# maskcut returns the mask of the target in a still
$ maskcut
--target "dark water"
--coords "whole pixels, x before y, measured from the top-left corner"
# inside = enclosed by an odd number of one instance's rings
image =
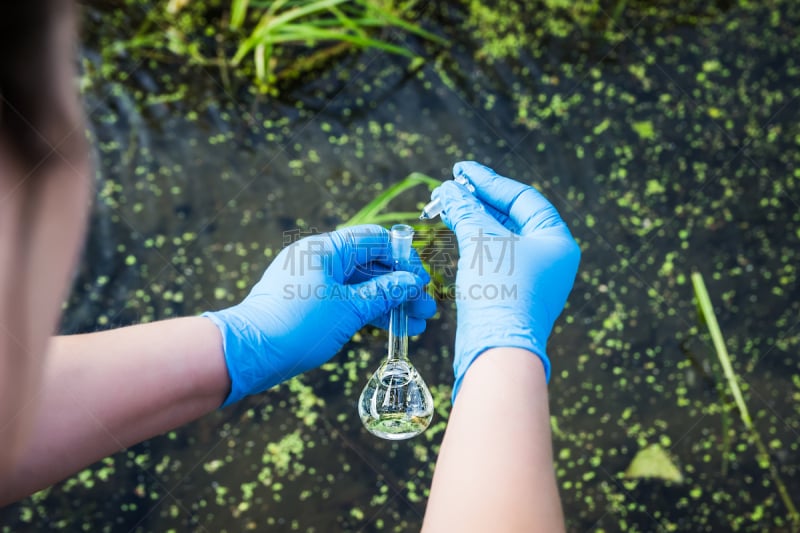
[[[723,459],[722,407],[715,386],[716,355],[695,311],[689,274],[699,270],[704,276],[756,426],[790,495],[800,495],[797,436],[800,431],[800,289],[796,280],[800,242],[800,74],[797,6],[780,2],[771,7],[733,8],[686,20],[645,16],[620,19],[626,37],[616,44],[597,38],[522,47],[509,57],[477,59],[493,37],[466,30],[461,9],[447,10],[438,31],[454,41],[450,50],[411,74],[405,61],[372,50],[348,57],[329,71],[286,92],[280,100],[258,100],[235,88],[227,90],[211,72],[159,66],[124,58],[118,68],[129,76],[99,76],[100,57],[90,48],[83,52],[89,85],[84,92],[98,156],[97,197],[87,249],[63,326],[65,332],[87,331],[199,312],[237,303],[282,246],[285,231],[329,230],[344,222],[378,192],[415,170],[445,179],[455,161],[476,158],[501,173],[540,187],[559,209],[583,248],[582,270],[548,347],[554,370],[550,388],[556,467],[570,531],[791,530],[787,511],[729,399],[724,405],[732,422],[730,453]],[[426,436],[397,444],[377,440],[362,430],[354,402],[384,349],[385,337],[366,329],[323,369],[116,455],[42,494],[0,512],[3,530],[216,531],[226,530],[405,531],[418,530],[449,404],[455,316],[452,302],[444,301],[439,316],[412,346],[412,355],[439,403],[437,414]],[[683,483],[623,478],[637,450],[659,442],[683,473]],[[421,188],[396,201],[397,211],[414,211],[428,194]]]

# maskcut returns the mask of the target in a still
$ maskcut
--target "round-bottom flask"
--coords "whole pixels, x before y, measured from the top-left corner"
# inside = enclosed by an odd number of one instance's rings
[[[430,423],[433,415],[433,401],[430,393],[422,378],[412,364],[406,359],[394,359],[384,361],[367,382],[359,400],[358,409],[361,420],[367,430],[378,437],[391,440],[399,440],[413,437],[424,431]]]
[[[393,309],[390,314],[389,341],[387,357],[373,374],[362,391],[358,404],[359,415],[366,429],[373,434],[384,439],[397,440],[410,438],[424,431],[430,423],[433,415],[433,400],[425,383],[408,358],[407,316],[405,306],[401,305]],[[391,239],[393,259],[397,268],[410,259],[413,228],[406,225],[394,225],[391,230]]]

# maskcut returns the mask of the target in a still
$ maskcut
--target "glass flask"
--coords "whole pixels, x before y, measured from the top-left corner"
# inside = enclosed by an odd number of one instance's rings
[[[384,439],[399,440],[413,437],[424,431],[429,425],[433,415],[433,402],[430,392],[422,378],[408,358],[407,314],[405,304],[392,309],[390,316],[388,353],[386,358],[372,375],[363,390],[358,402],[359,415],[366,429],[371,433]],[[414,232],[411,226],[400,224],[391,227],[391,238],[392,252],[395,270],[410,260],[411,246]]]

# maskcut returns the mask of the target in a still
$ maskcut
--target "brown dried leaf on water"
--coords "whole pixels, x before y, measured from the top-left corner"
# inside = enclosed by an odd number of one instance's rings
[[[625,478],[630,479],[655,478],[676,483],[681,483],[683,479],[682,473],[662,447],[658,444],[652,444],[639,451],[625,472]]]

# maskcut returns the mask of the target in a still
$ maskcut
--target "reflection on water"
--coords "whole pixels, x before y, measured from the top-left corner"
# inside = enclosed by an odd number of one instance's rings
[[[705,276],[756,423],[791,494],[800,494],[796,436],[800,427],[798,361],[800,297],[796,269],[800,250],[799,109],[796,8],[787,8],[778,21],[763,8],[750,12],[733,10],[705,23],[648,33],[646,21],[616,47],[602,53],[566,51],[489,63],[472,60],[481,38],[448,30],[455,42],[447,60],[409,76],[404,61],[371,51],[347,58],[338,70],[295,90],[278,103],[229,96],[208,74],[196,72],[165,80],[161,72],[139,64],[124,83],[96,78],[85,93],[99,164],[91,234],[62,330],[75,333],[196,312],[237,303],[283,245],[283,231],[334,228],[394,181],[416,171],[445,178],[455,160],[479,159],[502,173],[539,186],[559,208],[585,252],[578,281],[550,342],[556,466],[570,530],[759,529],[789,530],[786,512],[735,415],[728,462],[721,457],[722,425],[714,379],[714,353],[695,317],[689,273],[699,269]],[[363,431],[355,407],[359,391],[384,349],[385,337],[366,330],[327,365],[277,389],[118,454],[44,494],[0,512],[0,521],[12,530],[45,528],[131,530],[418,530],[447,411],[455,315],[450,301],[441,303],[441,316],[417,342],[415,362],[433,390],[438,411],[426,435],[405,442],[381,442]],[[654,442],[667,449],[684,476],[683,484],[624,480],[622,475],[637,451]],[[401,211],[413,211],[427,198],[421,189],[399,200]],[[85,65],[99,67],[93,51],[85,51]],[[699,363],[686,358],[687,344]]]

